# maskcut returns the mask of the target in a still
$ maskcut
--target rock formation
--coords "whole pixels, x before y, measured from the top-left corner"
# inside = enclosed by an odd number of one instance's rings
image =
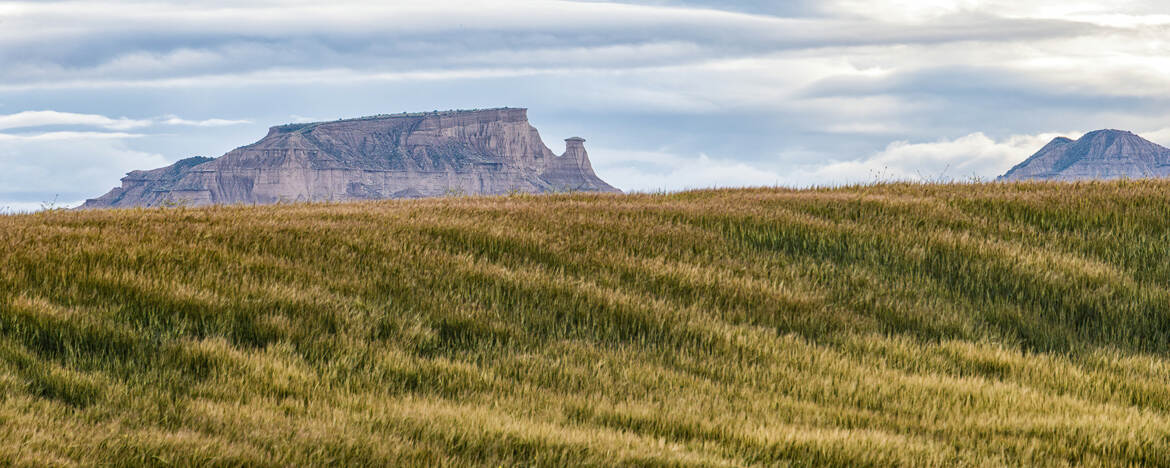
[[[96,199],[87,200],[83,208],[142,206],[228,204],[259,204],[302,201],[332,201],[428,197],[455,194],[500,194],[518,192],[594,191],[619,192],[594,174],[581,138],[566,139],[566,152],[558,157],[544,145],[537,130],[528,123],[526,109],[506,108],[499,109],[384,115],[326,122],[281,125],[270,128],[268,135],[256,143],[235,149],[218,158],[192,157],[163,168],[128,173],[121,186]]]
[[[1002,181],[1041,180],[1074,181],[1078,180],[1131,178],[1155,178],[1170,177],[1170,150],[1142,138],[1130,132],[1117,130],[1099,130],[1085,135],[1077,140],[1061,137],[1055,139],[1029,158],[997,179]]]

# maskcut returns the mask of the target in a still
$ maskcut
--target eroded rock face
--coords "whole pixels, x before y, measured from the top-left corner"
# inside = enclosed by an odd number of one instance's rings
[[[558,157],[544,145],[536,129],[529,124],[525,109],[502,109],[387,115],[337,121],[276,126],[260,141],[234,150],[218,158],[187,158],[165,168],[132,172],[122,179],[122,186],[84,204],[83,208],[123,207],[136,206],[230,204],[260,204],[301,201],[333,201],[442,196],[452,194],[502,194],[516,191],[527,192],[586,191],[621,192],[595,176],[581,138],[566,139],[566,152]]]
[[[998,179],[1005,181],[1032,180],[1053,180],[1064,181],[1129,178],[1157,178],[1170,177],[1170,150],[1142,138],[1130,132],[1117,130],[1101,130],[1086,134],[1077,141],[1062,137],[1055,139],[1038,152],[1003,175]]]

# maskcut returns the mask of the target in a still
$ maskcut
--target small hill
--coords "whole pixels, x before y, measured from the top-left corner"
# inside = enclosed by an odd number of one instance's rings
[[[1144,180],[1078,184],[892,185],[801,191],[770,189],[700,191],[665,195],[525,195],[259,206],[63,211],[0,217],[0,466],[969,466],[1156,466],[1170,464],[1170,181]]]
[[[1035,154],[1000,177],[1001,181],[1044,180],[1074,181],[1081,180],[1131,178],[1159,178],[1170,177],[1170,150],[1140,137],[1130,132],[1117,130],[1099,130],[1087,134],[1076,141],[1059,136]]]
[[[187,158],[165,168],[132,172],[122,179],[122,186],[84,203],[83,208],[94,208],[175,205],[254,204],[307,201],[341,201],[444,196],[453,193],[486,195],[519,192],[591,191],[619,192],[594,174],[582,137],[567,138],[565,154],[556,155],[544,145],[537,130],[527,121],[527,109],[518,108],[379,115],[338,121],[280,125],[270,128],[267,136],[258,142],[234,150],[219,158]]]

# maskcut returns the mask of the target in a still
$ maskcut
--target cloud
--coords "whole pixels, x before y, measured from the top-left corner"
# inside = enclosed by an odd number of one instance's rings
[[[598,175],[611,184],[625,191],[671,191],[706,188],[748,186],[772,186],[780,184],[785,178],[774,172],[739,161],[711,157],[705,154],[684,156],[662,151],[629,151],[603,148],[591,151],[591,161]]]
[[[73,201],[95,196],[112,188],[125,173],[135,169],[161,167],[169,162],[161,155],[131,149],[126,143],[128,135],[96,132],[51,132],[34,135],[2,135],[0,141],[0,206],[22,206],[47,201]]]
[[[702,154],[691,158],[665,152],[625,152],[618,150],[600,150],[593,153],[607,155],[595,162],[597,173],[624,190],[647,191],[746,186],[776,186],[803,187],[898,181],[922,182],[992,180],[1037,151],[1054,138],[1062,136],[1078,139],[1082,132],[1069,132],[1012,136],[999,141],[979,132],[958,138],[921,143],[902,141],[892,142],[882,151],[857,161],[828,161],[806,164],[788,171],[722,158],[715,158]],[[1148,134],[1154,138],[1170,140],[1170,128]]]
[[[201,120],[187,120],[174,115],[169,115],[159,119],[159,122],[168,125],[181,125],[203,127],[215,127],[248,124],[252,122],[248,120],[241,120],[219,119],[217,118]]]
[[[158,126],[224,127],[251,123],[247,120],[217,118],[192,120],[173,115],[140,119],[48,110],[36,110],[0,115],[0,131],[0,146],[0,210],[20,212],[38,209],[45,203],[60,207],[76,205],[86,198],[97,196],[115,186],[123,175],[132,170],[165,166],[170,161],[160,154],[134,149],[129,145],[129,141],[146,139],[152,135],[141,131]],[[58,131],[52,127],[68,127]],[[139,132],[127,132],[133,128]]]
[[[993,139],[982,133],[975,133],[954,139],[923,143],[900,141],[892,142],[883,150],[867,158],[856,161],[834,161],[800,169],[790,176],[787,181],[804,181],[808,185],[834,185],[856,183],[894,181],[918,181],[922,182],[941,181],[992,180],[1037,151],[1057,136],[1079,138],[1080,132],[1059,134],[1018,135],[999,140]]]
[[[927,183],[950,181],[994,180],[1029,157],[1057,137],[1080,138],[1086,132],[1070,131],[1019,135],[996,139],[979,132],[953,139],[940,139],[935,142],[913,143],[902,140],[888,144],[883,150],[857,160],[830,160],[822,153],[804,154],[803,159],[819,158],[821,160],[792,166],[788,171],[765,164],[751,164],[731,158],[715,158],[702,154],[689,157],[667,151],[628,151],[613,149],[599,149],[591,152],[594,167],[600,176],[626,191],[644,192],[689,190],[693,188],[759,186],[777,186],[802,187],[884,183],[888,181],[923,181]],[[1170,128],[1139,132],[1142,137],[1170,147]]]
[[[341,68],[277,68],[250,71],[157,78],[153,77],[134,77],[123,79],[73,79],[35,83],[22,83],[0,84],[0,91],[21,92],[33,90],[127,88],[233,88],[279,84],[348,84],[376,82],[474,80],[493,78],[510,78],[541,75],[567,75],[585,71],[578,69],[483,68],[452,70],[376,71]]]
[[[822,3],[822,11],[834,14],[864,17],[899,23],[917,23],[962,14],[973,14],[996,15],[1011,18],[1092,20],[1098,18],[1156,16],[1164,11],[1164,3],[1154,0],[1117,0],[1106,2],[1095,0],[1032,0],[1025,2],[1013,0],[929,0],[925,1],[905,0],[827,0]]]
[[[47,126],[73,125],[98,127],[113,130],[126,130],[148,126],[153,123],[148,120],[138,120],[123,118],[112,118],[101,115],[62,112],[43,110],[45,111],[27,111],[6,115],[0,115],[0,130]]]
[[[187,120],[175,115],[144,119],[114,118],[96,114],[87,114],[42,110],[38,111],[27,111],[0,116],[0,130],[20,129],[40,127],[65,126],[95,127],[110,130],[123,130],[138,129],[161,124],[206,127],[216,127],[252,123],[247,120],[214,119],[198,120]],[[118,133],[111,133],[106,136],[113,138],[125,138],[133,135]],[[13,135],[0,133],[0,138]],[[41,134],[36,137],[43,137],[49,134]],[[58,132],[57,137],[66,134]]]
[[[96,2],[9,2],[0,4],[1,102],[5,109],[85,110],[94,114],[34,110],[0,117],[0,140],[13,142],[110,140],[126,151],[165,155],[171,160],[191,154],[218,154],[259,137],[252,122],[268,124],[403,111],[504,105],[529,107],[536,126],[563,135],[580,133],[610,150],[594,150],[598,172],[622,188],[643,189],[741,185],[862,183],[876,178],[993,177],[1046,142],[1029,139],[1059,129],[1160,129],[1170,118],[1170,25],[1163,1],[1036,0],[840,0],[775,2],[762,0],[496,1],[437,0],[428,2],[315,1],[205,2],[100,0]],[[1161,142],[1170,141],[1170,132],[1155,130],[1146,134]],[[96,194],[117,183],[112,176]]]
[[[134,149],[129,145],[129,141],[149,138],[149,134],[116,130],[139,129],[161,125],[179,125],[201,127],[221,127],[250,123],[245,120],[214,119],[188,120],[174,115],[145,119],[113,118],[100,115],[50,111],[27,111],[0,116],[0,129],[27,131],[15,132],[0,132],[0,213],[32,211],[47,205],[59,207],[75,206],[86,198],[94,197],[111,189],[126,172],[166,166],[170,161],[160,154]],[[26,130],[60,127],[88,127],[106,131],[84,130]]]
[[[610,149],[592,151],[596,172],[619,188],[636,191],[679,190],[701,188],[749,186],[773,186],[808,187],[896,181],[932,182],[941,181],[992,180],[1037,151],[1057,136],[1080,137],[1080,132],[1060,134],[1016,135],[998,141],[979,132],[954,139],[922,143],[899,141],[888,144],[885,149],[866,158],[854,161],[824,161],[804,164],[788,171],[726,158],[713,158],[704,154],[689,157],[665,152],[632,152]]]
[[[109,139],[120,140],[130,138],[137,138],[145,135],[139,134],[119,132],[97,132],[59,131],[57,132],[29,133],[16,134],[6,133],[0,133],[0,141],[51,141],[74,140],[100,140]]]
[[[1160,145],[1166,147],[1170,147],[1170,127],[1146,131],[1137,131],[1136,133],[1140,136]]]
[[[56,208],[72,208],[82,204],[85,200],[63,200],[58,197],[52,198],[34,202],[20,201],[0,201],[0,215],[6,215],[37,212],[45,209]]]
[[[753,57],[778,51],[877,45],[927,44],[976,41],[995,42],[1074,35],[1093,27],[1082,23],[1046,19],[1004,18],[987,15],[942,20],[936,24],[908,27],[845,16],[781,17],[772,14],[720,10],[709,7],[593,2],[503,0],[494,2],[439,0],[425,3],[316,2],[262,3],[224,7],[153,3],[131,7],[89,2],[22,3],[13,8],[0,35],[0,46],[10,51],[9,64],[0,74],[11,89],[36,89],[66,86],[123,86],[152,80],[174,83],[176,79],[312,69],[350,70],[356,74],[382,74],[453,70],[578,68],[618,70],[652,66],[699,64],[712,60]],[[727,8],[723,1],[710,6]]]

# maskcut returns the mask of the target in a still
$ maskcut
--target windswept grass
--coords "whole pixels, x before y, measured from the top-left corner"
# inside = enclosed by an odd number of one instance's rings
[[[0,217],[0,465],[107,465],[296,466],[300,465],[759,466],[1170,466],[1170,181],[1083,184],[884,185],[826,190],[714,190],[665,195],[563,195],[306,205],[60,212]]]

